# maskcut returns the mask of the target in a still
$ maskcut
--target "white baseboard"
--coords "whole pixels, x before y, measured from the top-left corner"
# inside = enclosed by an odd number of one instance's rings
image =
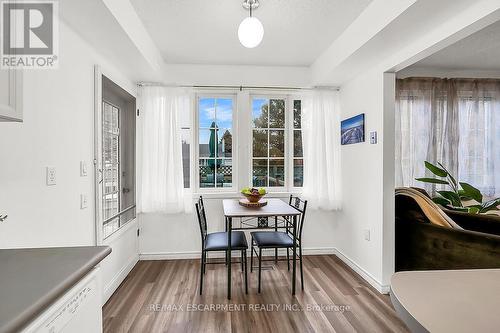
[[[140,254],[140,260],[166,260],[189,259],[199,259],[202,254],[198,251],[188,251],[186,252],[171,252],[149,253],[144,253]],[[317,248],[303,248],[303,255],[318,255],[335,254],[336,249],[332,247],[321,247]],[[225,255],[221,252],[217,252],[209,255],[214,258],[221,258]],[[238,253],[234,256],[239,255]]]
[[[201,255],[202,254],[198,251],[188,251],[184,252],[165,252],[141,253],[139,256],[139,260],[166,260],[189,259],[199,259]]]
[[[303,250],[303,254],[306,255],[329,255],[334,254],[336,253],[336,249],[333,247],[319,247],[315,248],[304,248]]]
[[[335,249],[335,255],[358,274],[378,291],[383,294],[388,294],[390,290],[390,286],[381,284],[381,283],[362,267],[348,257],[346,256],[337,249]]]
[[[140,259],[138,255],[132,257],[127,264],[122,267],[121,269],[113,278],[104,288],[103,295],[103,305],[104,305],[120,285]]]

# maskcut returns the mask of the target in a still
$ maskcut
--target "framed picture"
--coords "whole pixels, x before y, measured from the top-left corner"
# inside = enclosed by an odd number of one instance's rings
[[[358,143],[365,141],[365,113],[346,119],[341,122],[341,145],[346,145]]]

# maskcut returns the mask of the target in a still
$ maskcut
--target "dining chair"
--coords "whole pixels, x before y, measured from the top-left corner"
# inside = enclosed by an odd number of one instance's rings
[[[195,203],[196,210],[200,229],[202,246],[201,266],[200,273],[200,295],[202,295],[203,287],[203,282],[207,264],[230,264],[231,260],[227,258],[228,245],[227,240],[228,236],[227,232],[223,232],[207,233],[207,223],[204,204],[202,196],[200,196],[197,203]],[[245,293],[248,293],[247,268],[247,254],[248,244],[244,232],[240,231],[234,231],[231,235],[231,249],[236,251],[241,250],[241,259],[240,259],[242,271],[244,273]],[[226,252],[226,258],[225,262],[213,262],[211,263],[207,262],[207,252],[223,251]]]
[[[262,260],[262,249],[275,249],[276,253],[278,249],[286,249],[287,253],[287,258],[288,270],[290,270],[289,255],[289,250],[293,248],[293,223],[290,217],[284,217],[285,227],[285,231],[263,231],[251,232],[251,257],[250,261],[251,267],[251,273],[253,270],[253,254],[254,250],[259,261],[258,266],[258,293],[261,293],[261,279],[262,261],[277,261],[277,258],[266,260]],[[289,201],[289,205],[295,208],[301,213],[297,218],[296,234],[295,239],[299,252],[298,257],[300,261],[301,287],[304,291],[303,265],[302,254],[302,232],[307,206],[307,200],[303,200],[296,196],[290,195]],[[255,250],[255,246],[259,251]]]

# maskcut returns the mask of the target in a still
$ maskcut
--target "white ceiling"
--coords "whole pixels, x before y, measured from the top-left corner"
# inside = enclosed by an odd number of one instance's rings
[[[450,70],[500,70],[500,21],[491,25],[428,57],[414,64],[412,67],[425,68],[432,68]]]
[[[254,49],[247,49],[240,45],[237,35],[238,25],[249,13],[243,9],[241,0],[131,0],[133,6],[167,63],[243,65],[309,66],[358,16],[372,0],[261,0],[261,7],[254,12],[254,16],[260,19],[264,26],[265,32],[263,43]]]

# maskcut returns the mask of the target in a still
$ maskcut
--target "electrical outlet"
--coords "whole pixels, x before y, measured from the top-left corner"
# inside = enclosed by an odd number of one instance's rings
[[[369,229],[365,229],[364,232],[364,238],[366,241],[370,241],[370,231]]]
[[[80,208],[82,209],[86,209],[88,206],[88,198],[87,194],[81,194],[80,197]]]
[[[370,144],[377,144],[377,133],[376,131],[372,131],[371,133],[370,131]]]
[[[46,185],[49,186],[56,185],[56,168],[54,167],[46,167]]]
[[[86,170],[88,170],[86,161],[80,161],[80,176],[82,177],[86,177],[88,175],[88,171]]]

